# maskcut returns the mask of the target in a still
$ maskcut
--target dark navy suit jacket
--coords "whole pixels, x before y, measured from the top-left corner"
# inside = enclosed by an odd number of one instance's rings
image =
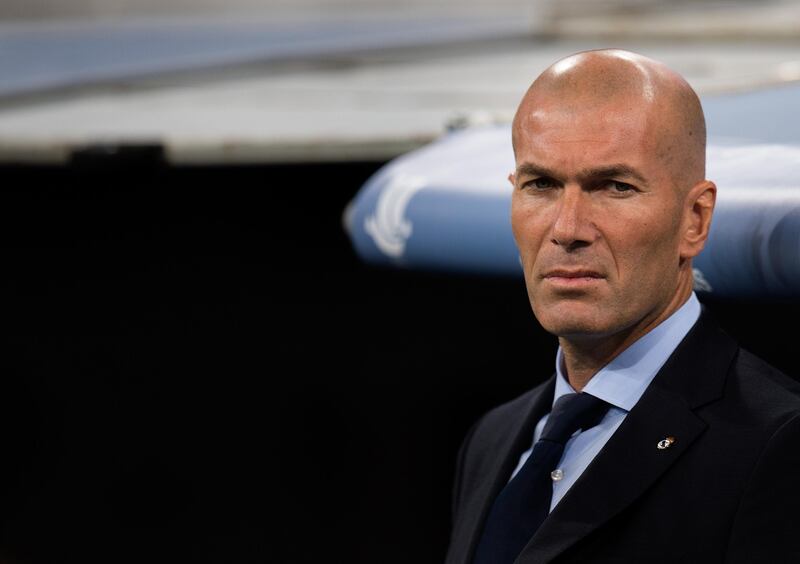
[[[517,559],[518,564],[587,562],[608,563],[698,562],[761,563],[800,562],[800,385],[745,350],[722,331],[705,308],[697,322],[665,364],[619,428],[535,534]],[[491,504],[508,479],[522,452],[528,447],[535,423],[551,408],[555,378],[551,379],[512,401],[490,411],[472,427],[459,452],[454,489],[453,526],[446,564],[469,564]],[[668,449],[657,449],[657,443],[668,436],[676,439]]]

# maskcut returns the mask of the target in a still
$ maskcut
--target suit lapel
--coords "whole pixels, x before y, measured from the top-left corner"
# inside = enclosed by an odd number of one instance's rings
[[[470,563],[482,533],[485,520],[496,497],[506,484],[522,453],[532,445],[533,431],[538,420],[551,410],[555,383],[555,375],[527,394],[518,416],[509,418],[510,421],[522,419],[523,423],[510,432],[499,430],[490,434],[493,438],[493,442],[484,448],[481,457],[485,466],[477,475],[484,476],[473,492],[465,495],[464,508],[459,510],[460,519],[454,524],[454,532],[451,545],[459,551],[451,555],[447,562]]]
[[[519,564],[549,562],[623,510],[643,494],[692,444],[702,433],[707,425],[692,410],[721,397],[728,368],[738,349],[737,345],[719,329],[704,309],[698,322],[675,351],[612,437],[532,538],[517,560]],[[675,442],[666,449],[656,448],[660,440],[674,436]]]
[[[632,410],[614,435],[545,521],[522,553],[519,563],[548,562],[624,509],[640,496],[659,476],[665,472],[705,429],[705,424],[676,396],[657,391],[643,396],[636,409]],[[662,451],[657,448],[658,442],[669,436],[676,437],[675,443]]]

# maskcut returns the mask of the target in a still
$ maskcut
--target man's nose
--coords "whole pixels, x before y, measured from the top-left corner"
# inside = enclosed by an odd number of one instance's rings
[[[569,250],[590,244],[593,237],[593,228],[589,217],[590,207],[589,196],[580,187],[567,185],[562,191],[556,210],[556,214],[552,228],[552,242]]]

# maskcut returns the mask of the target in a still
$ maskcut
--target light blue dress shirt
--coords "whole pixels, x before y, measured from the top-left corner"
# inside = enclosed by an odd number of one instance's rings
[[[590,379],[582,391],[608,402],[612,406],[598,425],[582,432],[578,430],[566,443],[563,455],[557,468],[562,470],[564,478],[553,482],[553,492],[550,510],[554,508],[610,438],[642,395],[657,373],[681,341],[699,318],[701,305],[693,292],[689,299],[669,317],[622,352]],[[559,346],[556,359],[556,382],[553,403],[564,394],[575,392],[565,377],[563,371],[563,353]],[[535,443],[539,438],[549,415],[545,415],[536,425],[531,447],[521,455],[518,465],[512,474],[512,479],[528,458]]]

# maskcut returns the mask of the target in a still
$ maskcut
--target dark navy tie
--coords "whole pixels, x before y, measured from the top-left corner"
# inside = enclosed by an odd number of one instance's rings
[[[552,497],[552,481],[551,474],[557,467],[568,439],[579,429],[588,429],[598,424],[610,407],[608,403],[586,393],[570,393],[560,397],[555,403],[539,439],[535,444],[529,457],[521,469],[499,494],[493,505],[485,525],[483,533],[472,564],[510,564],[514,561],[548,515]]]

